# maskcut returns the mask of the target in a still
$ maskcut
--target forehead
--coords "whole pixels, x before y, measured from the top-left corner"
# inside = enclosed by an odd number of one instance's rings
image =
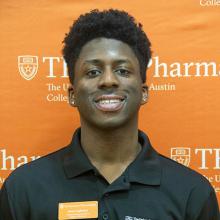
[[[101,38],[97,38],[88,42],[83,46],[76,63],[80,64],[86,60],[95,60],[93,59],[101,60],[104,62],[111,62],[117,60],[128,60],[134,65],[138,65],[138,61],[136,56],[131,47],[127,44],[121,41],[115,39]]]

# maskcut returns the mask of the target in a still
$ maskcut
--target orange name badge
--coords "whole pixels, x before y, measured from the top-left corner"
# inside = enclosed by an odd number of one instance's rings
[[[96,201],[86,201],[82,202],[75,202],[59,203],[59,207],[58,218],[60,220],[81,219],[98,218],[98,202]]]

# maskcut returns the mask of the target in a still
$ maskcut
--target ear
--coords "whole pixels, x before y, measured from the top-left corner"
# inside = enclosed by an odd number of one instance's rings
[[[146,84],[142,84],[142,96],[141,105],[143,105],[147,103],[148,99],[148,86]]]
[[[70,84],[68,88],[68,97],[69,103],[72,107],[76,107],[75,92],[72,84]]]

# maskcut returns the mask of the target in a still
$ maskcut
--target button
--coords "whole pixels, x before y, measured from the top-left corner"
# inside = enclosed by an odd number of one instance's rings
[[[106,212],[104,215],[103,213],[102,219],[104,220],[108,220],[109,218],[108,214]]]

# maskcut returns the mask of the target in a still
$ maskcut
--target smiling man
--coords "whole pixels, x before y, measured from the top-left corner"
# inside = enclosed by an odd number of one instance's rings
[[[207,180],[200,174],[161,155],[154,150],[144,132],[138,130],[138,113],[141,106],[147,102],[148,93],[146,83],[146,69],[151,56],[150,43],[140,24],[135,22],[134,18],[125,12],[111,9],[104,11],[93,10],[89,13],[80,16],[74,23],[64,40],[65,45],[63,51],[64,57],[67,63],[71,85],[68,91],[70,104],[79,110],[81,127],[75,131],[71,144],[57,151],[19,168],[9,176],[2,189],[0,197],[0,220],[63,220],[70,219],[137,220],[219,220],[219,212],[215,192]]]
[[[76,62],[74,72],[76,73],[73,77],[72,85],[69,89],[70,99],[70,103],[79,110],[81,123],[81,143],[86,154],[89,158],[91,162],[99,171],[110,184],[121,175],[126,168],[134,159],[141,150],[141,146],[138,141],[138,112],[141,104],[146,103],[147,97],[147,87],[143,82],[141,78],[140,71],[139,62],[136,56],[130,47],[125,43],[121,41],[104,37],[98,37],[88,42],[84,45]]]

